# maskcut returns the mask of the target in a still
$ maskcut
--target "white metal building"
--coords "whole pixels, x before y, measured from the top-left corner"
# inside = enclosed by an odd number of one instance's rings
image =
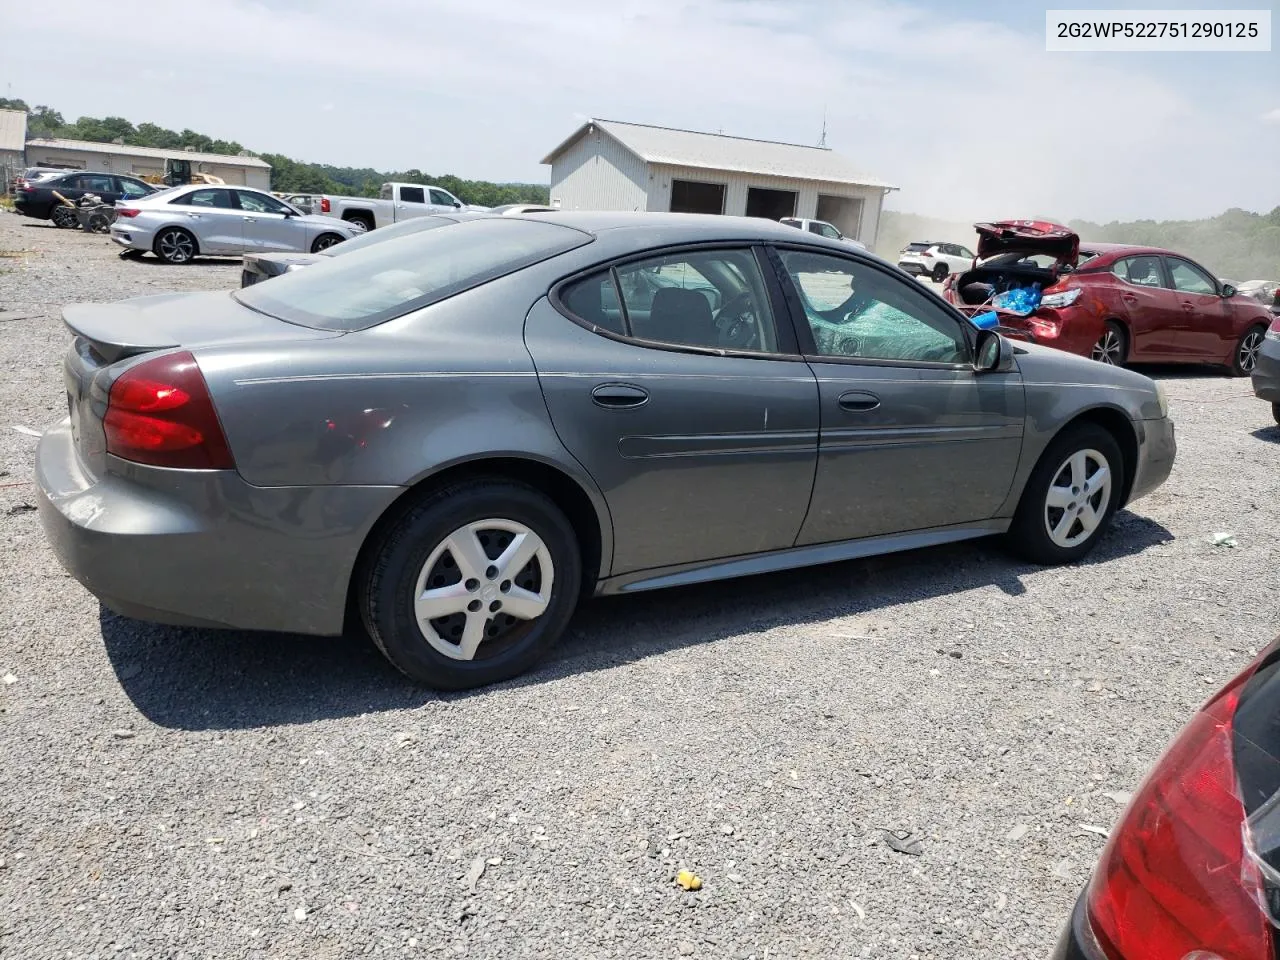
[[[189,160],[193,171],[221,177],[225,182],[264,189],[270,189],[270,165],[256,157],[213,154],[177,149],[165,149],[107,143],[59,139],[33,139],[26,142],[27,164],[109,172],[136,176],[163,175],[166,157]]]
[[[897,187],[858,171],[847,159],[829,149],[607,120],[594,119],[584,124],[541,161],[551,166],[550,205],[569,210],[662,211],[758,216],[777,220],[786,217],[815,218],[832,222],[846,235],[874,247],[884,195]]]
[[[25,148],[27,115],[25,111],[7,110],[0,110],[0,192],[7,190],[11,178],[18,175],[25,166]]]

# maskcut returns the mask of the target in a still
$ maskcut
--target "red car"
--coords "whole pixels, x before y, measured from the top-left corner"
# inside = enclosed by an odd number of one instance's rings
[[[1265,306],[1243,295],[1185,256],[1159,248],[1103,243],[1084,243],[1067,227],[1043,221],[1007,221],[974,225],[979,235],[978,256],[970,270],[949,277],[943,295],[969,316],[995,309],[1002,331],[1118,366],[1131,362],[1178,362],[1222,365],[1241,377],[1251,372],[1271,317]]]

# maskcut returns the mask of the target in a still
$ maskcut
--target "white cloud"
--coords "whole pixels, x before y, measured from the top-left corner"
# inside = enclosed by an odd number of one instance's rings
[[[124,71],[99,68],[96,3],[63,0],[57,38],[34,35],[15,53],[14,94],[77,112],[122,115],[205,131],[252,147],[318,161],[497,178],[545,179],[538,160],[588,115],[815,143],[826,111],[829,143],[869,172],[902,186],[892,205],[946,217],[1044,214],[1098,219],[1201,215],[1237,205],[1273,204],[1274,181],[1261,128],[1231,130],[1232,150],[1217,136],[1188,136],[1188,130],[1222,130],[1222,122],[1170,85],[1112,58],[1045,53],[1041,34],[1022,34],[1001,23],[939,17],[936,8],[877,0],[621,0],[611,5],[592,0],[435,0],[425,20],[419,0],[368,0],[354,19],[345,0],[313,0],[305,5],[223,0],[217,16],[202,20],[199,43],[172,44],[170,23],[134,16],[129,37],[157,73],[172,70],[187,82],[140,86]],[[65,65],[55,76],[46,69],[51,57]]]
[[[1276,108],[1263,114],[1261,118],[1264,122],[1271,123],[1280,123],[1280,108]]]

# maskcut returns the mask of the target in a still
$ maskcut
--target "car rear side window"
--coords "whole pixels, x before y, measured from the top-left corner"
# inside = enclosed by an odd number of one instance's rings
[[[561,290],[560,303],[572,314],[594,326],[648,342],[731,351],[776,352],[777,337],[766,287],[753,251],[749,249],[687,251],[620,265],[610,273],[596,274]],[[620,293],[622,310],[612,308]]]
[[[197,190],[179,196],[169,202],[170,204],[196,207],[222,209],[234,209],[230,191],[222,188],[205,189]]]
[[[344,331],[362,330],[406,314],[589,243],[592,235],[559,225],[512,218],[486,218],[457,224],[450,230],[429,230],[369,247],[310,268],[274,278],[272,282],[239,290],[232,296],[246,306],[272,317],[311,328]]]
[[[422,204],[426,202],[426,194],[424,188],[420,187],[401,187],[399,193],[399,198],[401,202]]]
[[[1120,259],[1113,265],[1112,272],[1121,279],[1135,285],[1153,287],[1163,287],[1164,283],[1159,258],[1155,256],[1137,256]]]

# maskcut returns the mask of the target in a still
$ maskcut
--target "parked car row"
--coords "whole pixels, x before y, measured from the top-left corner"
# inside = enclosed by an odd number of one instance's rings
[[[15,196],[15,209],[22,215],[39,219],[49,219],[57,226],[66,228],[75,227],[77,222],[74,210],[61,202],[55,194],[73,202],[88,194],[95,194],[108,204],[122,200],[133,201],[147,197],[156,192],[156,187],[137,178],[116,174],[61,170],[52,172],[36,170],[33,177],[24,176],[19,182]]]
[[[383,184],[378,198],[371,198],[333,195],[317,195],[313,201],[313,212],[347,221],[363,232],[384,227],[403,220],[432,214],[462,211],[482,211],[488,208],[467,205],[450,192],[440,187],[418,184],[389,182]]]

